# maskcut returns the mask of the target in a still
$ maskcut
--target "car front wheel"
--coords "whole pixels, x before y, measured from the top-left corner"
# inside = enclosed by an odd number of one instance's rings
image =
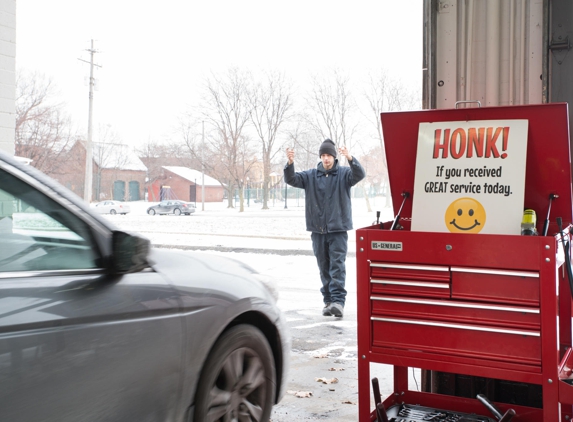
[[[151,209],[149,211],[148,209],[148,214],[150,215],[154,215],[156,214],[155,210]]]
[[[208,422],[223,421],[250,421],[265,422],[269,420],[274,400],[276,381],[274,360],[270,346],[261,331],[251,325],[238,325],[225,332],[215,344],[203,368],[197,391],[195,403],[195,420]]]

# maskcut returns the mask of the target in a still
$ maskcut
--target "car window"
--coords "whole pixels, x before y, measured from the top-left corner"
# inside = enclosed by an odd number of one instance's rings
[[[0,272],[9,272],[84,269],[97,268],[101,260],[88,224],[50,198],[14,176],[0,169],[0,238]]]

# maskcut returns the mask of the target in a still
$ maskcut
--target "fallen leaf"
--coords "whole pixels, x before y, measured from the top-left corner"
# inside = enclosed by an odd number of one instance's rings
[[[326,353],[324,354],[315,355],[312,357],[317,358],[327,358],[328,356],[328,354]]]
[[[349,404],[356,405],[356,403],[349,400],[347,400],[345,401],[341,402],[344,404]]]
[[[336,368],[332,367],[334,368],[329,368],[328,371],[343,371],[346,369],[344,368]]]
[[[324,383],[325,384],[331,384],[338,383],[338,379],[336,378],[329,379],[325,378],[315,378],[315,381]]]
[[[299,398],[307,398],[312,397],[312,392],[304,392],[300,391],[295,393],[295,396]]]
[[[312,396],[312,392],[296,391],[292,390],[288,390],[287,393],[295,396],[296,397],[303,398],[307,398]]]

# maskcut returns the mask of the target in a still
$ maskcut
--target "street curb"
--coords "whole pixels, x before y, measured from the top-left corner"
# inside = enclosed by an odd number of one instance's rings
[[[262,249],[254,248],[234,247],[212,246],[202,246],[180,245],[152,244],[152,247],[164,249],[175,249],[186,250],[205,251],[228,252],[242,253],[265,254],[271,254],[283,256],[290,256],[294,255],[303,256],[314,256],[313,251],[309,250],[287,249]],[[355,252],[348,251],[347,257],[355,257]]]

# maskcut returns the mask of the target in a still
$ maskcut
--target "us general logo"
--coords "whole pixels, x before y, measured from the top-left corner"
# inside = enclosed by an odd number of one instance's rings
[[[472,198],[465,197],[457,199],[450,204],[446,210],[445,215],[445,220],[446,226],[451,233],[479,233],[484,227],[486,220],[486,213],[484,208],[480,202]]]

